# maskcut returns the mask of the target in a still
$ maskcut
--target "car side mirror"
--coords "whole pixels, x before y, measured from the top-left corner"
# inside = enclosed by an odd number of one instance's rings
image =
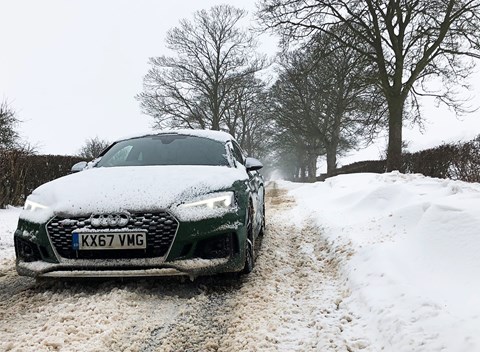
[[[254,171],[263,168],[263,164],[257,159],[249,157],[247,157],[245,161],[245,166],[248,172],[249,171]]]
[[[86,167],[87,163],[86,161],[82,161],[77,163],[72,166],[71,171],[73,173],[79,172],[81,171]]]

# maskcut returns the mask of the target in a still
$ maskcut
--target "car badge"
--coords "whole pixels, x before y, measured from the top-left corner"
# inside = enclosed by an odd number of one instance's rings
[[[96,227],[122,227],[126,226],[129,222],[130,218],[129,214],[123,213],[116,213],[114,214],[91,214],[90,220],[91,226]]]

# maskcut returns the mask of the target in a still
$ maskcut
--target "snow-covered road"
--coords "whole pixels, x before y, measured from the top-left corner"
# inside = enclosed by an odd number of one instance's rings
[[[197,279],[193,282],[176,278],[113,280],[50,281],[40,283],[15,275],[13,256],[8,256],[0,262],[0,350],[23,351],[287,351],[372,351],[369,341],[367,323],[342,300],[350,294],[338,273],[339,260],[349,257],[349,249],[338,247],[333,251],[317,228],[308,222],[296,227],[288,218],[289,210],[294,204],[294,200],[287,196],[287,192],[272,184],[267,194],[267,230],[259,251],[255,270],[249,276],[238,279],[224,276]]]

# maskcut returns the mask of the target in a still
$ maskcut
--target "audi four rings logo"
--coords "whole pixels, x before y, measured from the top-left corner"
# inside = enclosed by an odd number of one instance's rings
[[[129,222],[130,218],[129,214],[120,213],[116,214],[93,214],[90,218],[90,222],[93,227],[119,227],[126,226]]]

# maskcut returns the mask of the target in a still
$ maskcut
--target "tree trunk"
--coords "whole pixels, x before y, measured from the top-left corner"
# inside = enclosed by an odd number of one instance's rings
[[[316,182],[317,161],[317,156],[315,155],[310,155],[308,159],[308,182]]]
[[[396,170],[402,171],[402,131],[403,111],[403,107],[404,101],[400,98],[396,98],[389,102],[389,137],[387,153],[387,172],[391,171]]]
[[[300,182],[304,182],[306,178],[306,168],[305,164],[302,164],[300,167]]]
[[[337,165],[337,153],[340,136],[340,124],[336,118],[335,128],[333,129],[331,139],[329,143],[327,143],[326,148],[327,170],[327,177],[330,177],[334,175]],[[336,115],[339,116],[341,115]]]
[[[212,130],[220,130],[220,123],[219,119],[215,116],[212,121]]]
[[[330,177],[334,175],[336,169],[337,153],[337,147],[335,146],[330,146],[327,150],[326,158],[327,160],[327,177]]]

